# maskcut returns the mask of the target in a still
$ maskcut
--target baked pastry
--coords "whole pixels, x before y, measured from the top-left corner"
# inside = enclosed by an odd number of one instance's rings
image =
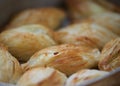
[[[103,6],[108,9],[116,12],[120,12],[120,8],[119,4],[116,4],[120,2],[117,0],[95,0],[97,3]]]
[[[64,11],[61,10],[57,8],[33,8],[35,9],[30,9],[23,11],[17,15],[12,20],[7,27],[7,29],[12,28],[18,27],[23,25],[34,24],[38,24],[43,25],[51,29],[57,29],[61,24],[65,17],[65,15]]]
[[[80,23],[71,25],[61,29],[60,30],[56,32],[56,36],[55,36],[57,41],[62,44],[65,43],[71,43],[79,45],[82,45],[80,44],[93,47],[98,47],[99,49],[103,49],[102,48],[105,44],[106,43],[111,40],[119,36],[117,36],[117,35],[103,27],[95,23],[90,22],[86,22],[84,23]]]
[[[16,58],[11,55],[8,51],[6,47],[1,44],[0,45],[0,82],[11,83],[16,83],[18,79],[19,79],[22,74],[22,69],[19,63],[16,59]]]
[[[94,79],[103,77],[104,76],[110,74],[107,72],[96,70],[84,69],[82,70],[81,70],[76,73],[75,73],[68,78],[66,82],[66,85],[64,86],[87,86],[84,84],[87,84],[85,83]]]
[[[108,11],[109,10],[105,8],[99,4],[94,1],[96,0],[65,0],[68,2],[66,2],[68,6],[69,11],[71,15],[72,20],[73,19],[80,19],[88,17],[92,15],[99,14],[103,13]]]
[[[85,20],[83,21],[88,22],[93,22],[98,24],[104,27],[106,27],[106,29],[108,29],[117,34],[120,36],[120,14],[108,12],[104,13],[92,16]],[[100,0],[103,1],[105,0]]]
[[[88,17],[92,15],[92,16],[97,14],[101,14],[105,12],[120,12],[120,8],[119,5],[115,4],[109,0],[66,0],[67,6],[68,4],[69,13],[72,19],[75,20],[73,19],[77,20],[82,19]]]
[[[11,51],[9,52],[19,60],[22,61],[27,61],[31,56],[32,55],[37,51],[46,47],[53,46],[51,45],[56,45],[56,43],[53,38],[53,32],[50,30],[49,30],[45,27],[41,25],[27,25],[23,26],[13,29],[6,30],[1,33],[0,36],[0,42],[1,42],[7,46],[9,51]]]
[[[46,67],[47,68],[43,68],[37,67],[39,68],[34,68],[30,70],[25,73],[24,74],[20,79],[17,84],[17,86],[64,86],[65,82],[67,78],[64,74],[52,68]]]
[[[119,67],[120,67],[120,38],[117,38],[111,41],[106,44],[102,51],[101,56],[99,63],[99,67],[101,71],[102,70],[109,71],[114,70]]]
[[[49,47],[45,49],[39,51],[32,56],[28,62],[22,65],[23,66],[23,70],[25,71],[30,69],[34,67],[38,67],[39,65],[39,67],[43,66],[47,67],[46,66],[55,68],[64,73],[67,75],[70,75],[81,69],[90,68],[96,67],[98,63],[99,59],[99,57],[100,53],[98,49],[94,49],[89,47],[83,46],[79,46],[71,44],[62,44],[64,45],[59,45],[51,47]]]

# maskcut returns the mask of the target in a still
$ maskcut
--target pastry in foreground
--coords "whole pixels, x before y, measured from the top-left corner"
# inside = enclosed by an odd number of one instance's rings
[[[102,51],[101,56],[99,63],[99,66],[100,70],[109,71],[115,70],[115,69],[120,67],[120,38],[115,38],[117,39],[112,40],[106,44]]]
[[[67,77],[62,73],[57,70],[56,70],[52,68],[46,67],[47,68],[41,67],[37,67],[39,68],[34,68],[24,73],[22,77],[20,79],[17,84],[17,86],[64,86],[65,82],[67,79]]]
[[[21,76],[22,74],[22,69],[19,63],[16,58],[11,55],[8,51],[6,47],[4,45],[0,44],[0,82],[9,83],[13,83],[14,85]]]
[[[96,47],[100,49],[102,49],[105,44],[109,41],[119,36],[116,35],[116,34],[105,28],[95,23],[89,22],[83,22],[85,23],[80,23],[67,26],[68,27],[63,28],[56,32],[56,36],[55,36],[57,41],[62,44],[65,43],[70,43],[80,45],[82,45],[80,44],[92,47]]]
[[[7,46],[9,51],[11,51],[9,52],[19,60],[22,61],[26,61],[37,51],[46,47],[53,46],[51,45],[56,45],[56,43],[53,38],[53,32],[45,27],[41,25],[27,25],[23,26],[13,29],[6,30],[1,33],[0,36],[0,42],[1,42]]]
[[[103,77],[104,76],[110,74],[107,72],[97,70],[93,70],[92,68],[92,70],[88,69],[84,69],[82,70],[81,70],[75,73],[68,78],[65,86],[87,86],[85,84],[89,81],[94,79]]]
[[[55,68],[69,76],[70,75],[81,69],[90,68],[96,67],[98,65],[99,57],[100,53],[98,49],[95,48],[95,49],[89,47],[83,46],[79,46],[71,44],[62,44],[64,45],[59,45],[51,47],[49,47],[45,49],[39,51],[32,56],[28,62],[22,65],[23,66],[23,70],[25,71],[30,69],[34,67],[42,67],[46,66]]]
[[[12,19],[7,27],[7,29],[12,28],[18,27],[23,25],[34,24],[38,24],[43,25],[51,29],[57,29],[61,24],[65,18],[65,14],[64,11],[61,10],[57,8],[33,8],[35,9],[31,9],[25,10],[22,12],[15,16],[16,17]]]

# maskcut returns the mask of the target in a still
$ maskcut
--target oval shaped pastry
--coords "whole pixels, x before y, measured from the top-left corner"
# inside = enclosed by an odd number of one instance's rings
[[[63,44],[65,45],[60,45],[47,48],[40,51],[34,54],[27,63],[23,64],[23,67],[24,71],[25,71],[34,67],[43,66],[47,66],[55,68],[64,73],[67,75],[70,75],[75,72],[81,69],[88,68],[96,67],[98,62],[100,53],[98,49],[94,49],[84,46],[79,46],[71,44]]]
[[[108,29],[117,34],[120,36],[120,14],[109,12],[105,12],[107,13],[104,13],[92,16],[89,18],[88,18],[87,22],[93,22],[98,24],[99,25],[106,27],[106,29]]]
[[[9,52],[19,60],[22,61],[27,61],[31,56],[32,55],[37,51],[46,47],[53,46],[51,45],[56,45],[56,43],[53,39],[53,32],[50,30],[49,30],[45,27],[41,25],[27,25],[23,26],[13,29],[6,30],[1,33],[0,36],[0,42],[1,42],[7,46],[9,51],[11,51]]]
[[[87,22],[85,23],[75,24],[68,26],[64,28],[63,28],[57,32],[55,38],[56,36],[56,40],[60,43],[71,43],[80,45],[81,44],[92,47],[98,47],[100,50],[105,44],[106,43],[111,40],[119,36],[117,36],[117,35],[103,27],[99,26],[100,25],[93,23]]]
[[[94,79],[102,77],[109,74],[110,73],[102,71],[96,70],[85,69],[81,70],[77,72],[72,75],[67,79],[66,84],[65,86],[87,86],[85,85],[86,83],[87,82]]]
[[[11,83],[16,83],[19,78],[21,77],[22,73],[22,69],[19,63],[16,59],[17,58],[15,58],[7,51],[6,47],[1,44],[0,45],[0,82]]]
[[[38,67],[39,68],[34,68],[24,73],[24,74],[20,79],[17,84],[17,86],[64,86],[65,82],[67,78],[64,74],[52,68],[46,67],[48,68],[44,68]]]
[[[16,17],[12,19],[12,20],[7,27],[7,29],[12,28],[18,27],[23,25],[34,24],[38,24],[43,25],[51,29],[55,29],[59,27],[64,19],[65,18],[65,14],[64,11],[61,10],[57,8],[33,8],[35,9],[30,9],[22,11],[22,12],[15,16]]]
[[[99,67],[101,71],[102,70],[109,71],[114,70],[119,67],[120,67],[120,38],[117,38],[111,41],[106,44],[102,51],[101,56],[99,63]]]

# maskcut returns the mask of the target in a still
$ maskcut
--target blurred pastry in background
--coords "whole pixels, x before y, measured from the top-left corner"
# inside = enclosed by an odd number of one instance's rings
[[[99,59],[100,51],[98,49],[94,48],[94,49],[89,47],[83,46],[79,46],[71,44],[62,44],[64,45],[59,45],[51,47],[49,47],[45,49],[39,51],[32,56],[28,62],[22,65],[23,66],[23,70],[25,71],[35,67],[46,67],[46,66],[55,68],[64,73],[68,76],[76,72],[81,69],[90,68],[92,68],[97,67]]]
[[[70,16],[73,20],[76,19],[74,20],[78,19],[82,19],[88,17],[92,15],[94,15],[102,13],[109,11],[110,10],[108,10],[102,6],[95,2],[95,0],[66,0],[66,1],[70,15]]]
[[[21,26],[13,29],[9,29],[4,31],[0,34],[0,42],[1,42],[7,46],[9,51],[10,51],[10,53],[14,56],[20,61],[26,61],[37,51],[44,48],[58,44],[54,41],[53,33],[52,30],[49,29],[41,25],[24,25],[26,26]]]
[[[70,25],[61,29],[56,32],[56,36],[55,36],[57,41],[62,44],[66,43],[70,43],[79,45],[83,45],[91,47],[94,47],[92,48],[96,47],[100,49],[102,49],[107,42],[119,36],[116,35],[116,34],[105,28],[95,23],[89,22],[84,22],[86,23],[81,23]]]
[[[95,1],[106,8],[114,12],[120,12],[120,5],[116,3],[119,3],[119,0],[93,0]]]
[[[115,69],[120,67],[120,38],[115,38],[117,39],[112,40],[106,44],[102,51],[101,56],[99,63],[99,66],[100,70],[109,71],[115,70]]]
[[[13,18],[7,26],[6,28],[8,29],[11,28],[19,27],[19,26],[31,24],[38,24],[43,25],[51,29],[55,29],[59,28],[59,27],[65,18],[66,14],[65,16],[65,12],[57,8],[33,8],[35,9],[31,9],[25,10],[20,13]]]
[[[21,76],[22,74],[22,69],[19,63],[16,58],[11,55],[8,51],[6,47],[4,45],[0,44],[0,82],[9,83],[15,84]]]
[[[65,82],[67,79],[67,78],[63,73],[56,70],[52,68],[46,67],[47,68],[37,67],[39,68],[34,68],[30,70],[25,73],[24,74],[20,79],[17,84],[17,86],[64,86]]]
[[[66,0],[66,3],[68,7],[68,11],[72,20],[80,20],[86,18],[90,16],[93,16],[97,14],[101,14],[105,12],[120,12],[120,7],[115,4],[114,4],[108,0]]]
[[[88,18],[81,21],[82,20],[75,20],[74,23],[79,23],[86,22],[90,22],[97,23],[97,24],[102,26],[105,27],[105,28],[110,30],[120,36],[120,14],[116,13],[108,12],[104,13],[91,16]]]
[[[65,86],[87,86],[84,84],[88,83],[88,81],[94,80],[98,78],[100,78],[109,74],[108,72],[101,71],[97,70],[93,70],[92,68],[92,70],[88,69],[85,69],[81,70],[73,74],[68,78]]]

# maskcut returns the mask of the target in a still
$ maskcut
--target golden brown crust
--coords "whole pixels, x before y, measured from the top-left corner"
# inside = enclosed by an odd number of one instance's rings
[[[85,83],[86,85],[86,81],[92,80],[98,78],[99,78],[108,74],[110,73],[107,72],[96,70],[82,69],[84,70],[81,70],[76,73],[75,73],[68,78],[66,82],[66,85],[64,86],[80,86],[78,85],[83,86],[84,86]]]
[[[41,24],[51,29],[55,29],[58,28],[65,17],[65,13],[61,10],[57,8],[38,8],[40,9],[35,8],[37,9],[32,9],[26,10],[22,12],[15,16],[15,17],[10,23],[7,27],[7,29],[12,28],[18,27],[23,25],[34,24]]]
[[[118,39],[115,39],[111,41],[106,44],[102,51],[100,60],[99,64],[99,68],[102,70],[109,71],[114,70],[119,67],[120,67],[120,38],[116,38]]]
[[[51,30],[49,30],[45,27],[41,25],[26,25],[24,26],[23,26],[13,29],[6,30],[1,33],[0,36],[0,41],[5,44],[8,48],[8,49],[12,55],[16,57],[19,60],[23,61],[27,61],[30,57],[32,55],[37,51],[46,47],[53,46],[51,45],[56,45],[56,43],[53,38],[53,34]]]
[[[100,25],[90,22],[83,22],[85,23],[80,23],[71,25],[64,28],[63,28],[56,33],[56,37],[55,35],[57,41],[62,44],[63,43],[71,43],[79,45],[85,45],[91,47],[98,47],[99,49],[103,49],[102,48],[105,44],[107,42],[119,36],[117,36],[117,35],[103,27],[100,26]]]
[[[23,64],[24,71],[25,70],[26,70],[30,69],[34,67],[43,66],[47,66],[55,68],[68,75],[70,75],[75,72],[81,69],[88,68],[96,67],[97,65],[97,63],[99,59],[99,55],[100,53],[98,49],[93,49],[89,47],[83,46],[79,46],[71,44],[63,44],[65,45],[60,45],[47,48],[40,51],[34,54],[27,63]]]
[[[17,84],[17,86],[63,86],[67,78],[64,74],[52,68],[46,67],[48,68],[44,68],[38,67],[39,68],[34,68],[26,72],[20,79]]]
[[[16,83],[19,78],[20,78],[22,74],[22,70],[18,61],[9,53],[5,47],[5,45],[4,47],[1,43],[0,45],[0,82],[12,83]]]

